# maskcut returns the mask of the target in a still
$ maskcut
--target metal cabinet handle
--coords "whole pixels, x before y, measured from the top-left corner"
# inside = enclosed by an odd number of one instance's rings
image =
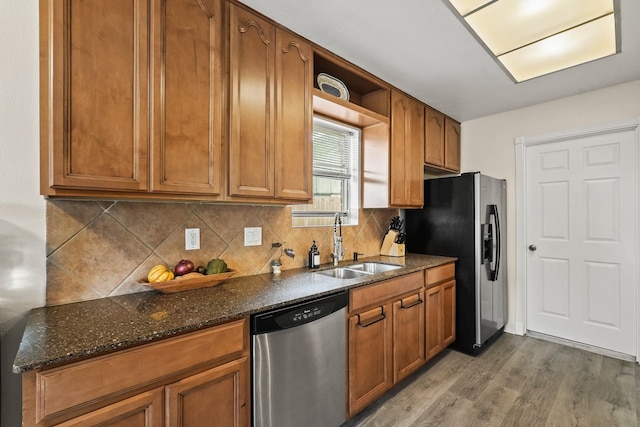
[[[379,308],[381,309],[381,313],[378,315],[372,318],[368,321],[366,323],[362,323],[361,320],[360,314],[357,314],[357,325],[363,327],[367,327],[385,319],[386,317],[383,305]]]
[[[420,297],[418,294],[418,299],[412,303],[408,304],[410,305],[405,305],[404,303],[404,299],[401,299],[400,301],[401,303],[400,308],[403,309],[409,309],[416,306],[421,304],[424,302]]]
[[[537,249],[536,245],[530,244],[532,245],[529,245],[528,249],[533,252],[537,250]]]

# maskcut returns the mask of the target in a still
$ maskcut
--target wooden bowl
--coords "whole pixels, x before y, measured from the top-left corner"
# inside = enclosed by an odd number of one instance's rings
[[[183,276],[179,276],[172,280],[168,281],[150,283],[145,280],[140,280],[139,282],[144,285],[163,293],[171,293],[202,288],[215,286],[220,284],[235,274],[234,270],[229,269],[223,273],[184,278]]]

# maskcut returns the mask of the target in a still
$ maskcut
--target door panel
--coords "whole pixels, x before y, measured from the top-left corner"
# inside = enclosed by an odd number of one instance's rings
[[[52,24],[48,36],[50,63],[47,99],[49,117],[42,118],[49,121],[47,143],[52,153],[47,187],[65,187],[133,191],[146,191],[148,187],[148,74],[143,71],[148,69],[149,47],[147,29],[148,3],[123,0],[105,1],[88,1],[69,0],[50,2],[47,19]]]
[[[234,196],[247,196],[274,197],[274,152],[273,148],[274,134],[274,59],[275,27],[267,22],[238,7],[230,5],[230,61],[229,82],[231,90],[230,95],[229,166],[229,195]]]
[[[248,381],[247,374],[249,370],[247,357],[236,360],[181,380],[166,387],[166,425],[177,427],[220,426],[240,427],[247,425],[248,409]]]
[[[636,352],[636,250],[635,197],[629,196],[636,194],[634,133],[629,130],[614,133],[582,137],[570,140],[526,147],[526,184],[527,246],[531,244],[527,261],[527,329],[538,332],[630,355]]]
[[[200,2],[196,0],[165,0],[155,2],[153,11],[154,27],[154,121],[153,191],[168,191],[190,193],[219,194],[222,189],[221,182],[222,162],[221,147],[221,103],[222,91],[220,34],[222,23],[220,1]]]
[[[312,50],[309,44],[281,29],[276,30],[276,124],[275,145],[276,167],[276,196],[280,198],[308,200],[313,199],[312,178],[312,117],[313,119],[311,92],[313,75]]]

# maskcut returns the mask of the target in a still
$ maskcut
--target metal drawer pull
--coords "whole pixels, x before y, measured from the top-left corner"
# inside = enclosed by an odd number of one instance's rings
[[[424,302],[418,295],[418,299],[412,303],[409,303],[411,304],[405,306],[404,304],[404,300],[402,298],[401,301],[401,309],[408,309],[421,304]]]
[[[378,315],[374,317],[365,323],[361,322],[360,314],[357,314],[358,322],[357,320],[357,325],[363,327],[367,327],[387,318],[384,312],[384,307],[380,307],[381,311],[382,312]]]

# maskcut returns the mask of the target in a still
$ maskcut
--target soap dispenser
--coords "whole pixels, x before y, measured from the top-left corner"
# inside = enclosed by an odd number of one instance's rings
[[[313,239],[313,243],[309,251],[308,260],[309,268],[319,268],[320,264],[320,254],[318,249],[316,245],[316,241],[314,240]]]

